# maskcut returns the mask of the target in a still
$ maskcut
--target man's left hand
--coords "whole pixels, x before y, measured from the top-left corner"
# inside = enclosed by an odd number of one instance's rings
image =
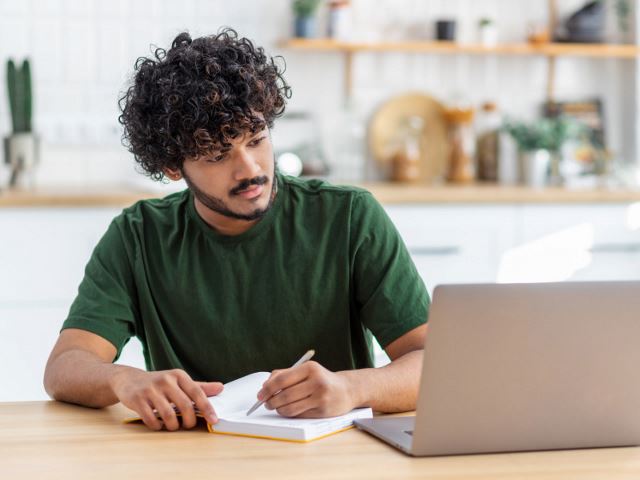
[[[309,361],[294,368],[273,371],[270,377],[264,384],[258,395],[258,400],[269,399],[265,404],[266,409],[275,410],[281,415],[289,417],[317,418],[338,416],[348,412],[357,406],[353,398],[353,390],[346,372],[331,372],[315,361]]]

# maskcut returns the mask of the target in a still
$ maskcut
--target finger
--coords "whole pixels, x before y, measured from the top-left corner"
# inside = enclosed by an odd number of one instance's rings
[[[265,403],[265,407],[270,410],[277,409],[289,404],[302,400],[313,394],[314,390],[314,386],[312,382],[308,381],[303,381],[295,385],[282,390]]]
[[[134,409],[141,417],[145,425],[151,429],[157,431],[161,430],[163,425],[162,421],[158,419],[151,406],[144,402],[139,402]]]
[[[182,425],[188,429],[193,428],[196,424],[196,418],[192,401],[177,385],[175,388],[165,392],[166,397],[175,404],[182,418]]]
[[[276,410],[278,414],[287,417],[302,417],[309,412],[313,411],[318,405],[318,400],[312,396],[308,397],[300,400],[286,405],[281,407]],[[315,417],[307,417],[310,418],[317,418]]]
[[[279,371],[276,375],[272,375],[264,384],[262,389],[258,393],[258,399],[261,400],[267,399],[279,391],[299,383],[308,378],[310,372],[313,367],[309,365],[316,362],[305,362],[304,364],[294,368],[291,368]]]
[[[224,387],[223,383],[217,382],[194,382],[204,393],[206,397],[218,395],[223,391]]]
[[[170,404],[167,398],[163,395],[159,393],[154,393],[148,397],[149,399],[161,418],[168,431],[176,431],[179,427],[179,423],[174,408]]]
[[[198,409],[200,413],[204,416],[208,423],[213,424],[217,423],[217,416],[213,407],[207,398],[205,390],[202,388],[201,384],[206,382],[195,382],[185,379],[180,379],[178,383],[180,387],[190,398]],[[216,391],[221,391],[222,384],[218,382],[211,382],[210,385],[209,391],[218,390]]]
[[[265,385],[270,384],[275,377],[279,375],[284,371],[280,369],[276,369],[278,370],[273,370],[268,378],[262,385],[262,389],[257,393],[258,400],[262,400],[263,398],[262,398],[265,394],[264,389]],[[269,397],[264,397],[264,398],[268,398]]]
[[[276,369],[272,371],[268,379],[266,380],[268,381],[270,380],[284,371],[283,369]]]

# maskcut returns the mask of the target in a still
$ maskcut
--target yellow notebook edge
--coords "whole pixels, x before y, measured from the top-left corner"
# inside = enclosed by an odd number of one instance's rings
[[[225,435],[264,439],[270,440],[290,442],[291,443],[308,443],[331,436],[332,435],[346,431],[354,428],[355,426],[353,424],[341,429],[316,437],[306,440],[300,440],[277,437],[265,436],[249,434],[230,432],[223,432],[217,431],[213,428],[211,424],[207,423],[207,427],[210,433],[221,435]]]

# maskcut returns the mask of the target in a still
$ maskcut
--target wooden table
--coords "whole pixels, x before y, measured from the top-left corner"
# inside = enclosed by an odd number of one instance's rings
[[[22,402],[18,403],[0,403],[0,478],[5,479],[169,479],[207,479],[250,478],[287,480],[347,478],[388,479],[535,479],[640,479],[640,448],[629,448],[428,458],[411,458],[360,431],[352,430],[307,444],[301,444],[209,434],[202,425],[190,431],[154,432],[141,425],[124,425],[120,421],[131,413],[120,405],[100,410],[96,410],[54,402]]]

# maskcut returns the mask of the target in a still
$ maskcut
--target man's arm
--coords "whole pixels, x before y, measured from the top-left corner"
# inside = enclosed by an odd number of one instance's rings
[[[416,406],[422,363],[424,345],[428,326],[424,324],[408,332],[388,345],[385,350],[392,362],[384,367],[348,371],[332,372],[315,362],[307,362],[299,367],[274,371],[269,379],[258,394],[259,399],[267,398],[279,391],[274,397],[265,404],[268,409],[275,409],[283,416],[318,417],[328,417],[343,414],[354,408],[367,406],[376,411],[385,412],[396,412],[414,410]]]
[[[387,346],[385,350],[391,361],[388,365],[378,368],[339,372],[349,378],[356,398],[355,402],[357,406],[370,406],[373,410],[387,413],[408,411],[416,409],[425,340],[429,324],[425,324],[410,331],[397,339]]]
[[[98,335],[83,330],[70,328],[62,331],[51,353],[45,370],[44,383],[45,390],[53,399],[98,408],[107,406],[121,401],[124,405],[138,413],[146,425],[155,430],[161,429],[164,423],[168,430],[177,430],[180,426],[171,403],[175,404],[181,412],[183,427],[190,428],[197,424],[193,404],[197,406],[211,424],[218,420],[206,396],[216,395],[222,391],[222,384],[215,382],[195,382],[182,370],[175,370],[148,372],[132,367],[112,364],[116,354],[116,348],[108,341]],[[163,419],[159,421],[153,412],[154,407]]]

